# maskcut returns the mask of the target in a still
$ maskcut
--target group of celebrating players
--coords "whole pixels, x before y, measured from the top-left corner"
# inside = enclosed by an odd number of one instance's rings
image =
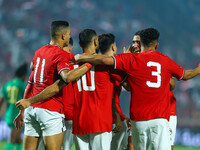
[[[148,150],[149,145],[153,150],[168,150],[173,149],[173,144],[175,136],[176,124],[176,101],[172,91],[175,85],[174,77],[180,80],[188,80],[200,74],[200,65],[193,70],[185,70],[167,56],[161,53],[156,51],[158,47],[159,32],[153,28],[147,28],[137,32],[133,38],[133,43],[128,49],[124,48],[124,53],[116,55],[117,49],[114,35],[110,33],[106,33],[98,36],[94,30],[90,29],[83,30],[79,35],[79,43],[83,51],[83,55],[72,55],[71,50],[74,41],[70,37],[70,28],[68,22],[64,21],[53,21],[50,30],[51,40],[50,44],[44,46],[37,50],[31,64],[32,72],[29,79],[23,99],[16,103],[16,107],[20,109],[20,113],[15,120],[15,126],[20,129],[24,120],[25,127],[24,131],[23,150],[34,150],[38,149],[57,150],[63,149],[70,150],[74,139],[76,150],[122,150],[126,149],[133,150]],[[130,115],[130,120],[123,114],[119,104],[119,98],[122,87],[131,92]],[[132,141],[130,142],[128,130],[129,122],[131,126]],[[170,138],[170,131],[172,136]]]

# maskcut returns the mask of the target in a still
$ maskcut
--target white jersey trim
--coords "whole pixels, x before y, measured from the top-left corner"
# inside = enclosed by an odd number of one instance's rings
[[[60,75],[60,73],[64,70],[71,70],[68,68],[64,68],[60,70],[58,74]]]
[[[116,60],[114,56],[111,57],[114,59],[114,69],[116,69]]]

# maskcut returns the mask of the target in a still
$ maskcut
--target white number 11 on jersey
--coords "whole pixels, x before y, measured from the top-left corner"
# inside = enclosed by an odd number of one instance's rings
[[[95,75],[94,67],[93,67],[88,71],[90,72],[91,82],[91,86],[89,86],[87,85],[86,74],[84,74],[81,78],[77,79],[77,84],[79,92],[82,92],[81,80],[83,85],[83,90],[86,91],[94,91],[95,89],[95,80],[94,73]],[[78,65],[74,65],[74,69],[78,68],[79,66]]]
[[[161,75],[160,77],[161,71],[161,65],[159,63],[150,61],[147,63],[147,67],[151,67],[152,66],[157,67],[157,71],[152,71],[152,76],[157,76],[157,82],[153,82],[149,81],[146,82],[147,86],[151,87],[158,88],[161,86]]]

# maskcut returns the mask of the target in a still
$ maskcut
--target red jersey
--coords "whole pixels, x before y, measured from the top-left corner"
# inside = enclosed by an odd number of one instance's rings
[[[30,76],[29,77],[28,83],[25,90],[24,95],[24,97],[22,98],[27,99],[33,96],[32,93],[33,84],[33,80],[34,72],[32,71]]]
[[[62,49],[55,45],[54,45],[49,44],[42,47],[38,50],[35,53],[35,55],[33,59],[34,69],[34,78],[33,95],[35,95],[39,93],[44,89],[55,82],[58,78],[59,80],[59,75],[61,71],[66,69],[70,69],[70,67],[68,63],[70,58],[71,54],[66,52]],[[60,93],[50,98],[31,105],[31,106],[36,107],[42,108],[61,113],[63,113],[62,93],[61,91]]]
[[[126,73],[120,70],[117,69],[113,71],[112,74],[111,78],[114,85],[113,92],[113,94],[116,106],[121,118],[121,121],[124,121],[125,117],[122,112],[119,101],[119,97],[122,89],[121,83],[125,80],[127,75],[126,74]],[[115,119],[113,115],[113,123],[115,123]]]
[[[172,91],[170,91],[170,116],[176,116],[177,115],[176,110],[176,99]]]
[[[112,103],[113,89],[113,85],[110,79],[110,71],[111,67],[109,66],[105,66],[100,65],[93,67],[84,75],[79,79],[77,81],[73,82],[74,91],[75,95],[74,116],[73,117],[73,133],[76,134],[88,134],[92,133],[103,132],[112,131]],[[79,65],[74,65],[74,69],[79,67],[77,66]]]
[[[74,99],[74,95],[75,97],[73,88],[72,83],[73,82],[71,82],[66,86],[64,87],[62,91],[63,91],[63,100],[64,108],[65,120],[71,120],[73,119],[73,115]],[[73,58],[74,54],[71,54],[70,59]]]
[[[133,54],[120,54],[113,57],[115,61],[115,68],[125,71],[128,75],[128,81],[131,87],[131,95],[130,114],[130,118],[135,121],[148,120],[158,118],[165,118],[169,120],[170,113],[170,109],[169,92],[170,92],[169,85],[170,78],[173,76],[180,80],[183,76],[184,70],[177,64],[167,56],[159,52],[154,52],[150,50],[145,52]]]

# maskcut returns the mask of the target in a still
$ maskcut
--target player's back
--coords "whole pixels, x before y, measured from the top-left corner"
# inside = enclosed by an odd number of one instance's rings
[[[3,88],[2,89],[2,95],[7,101],[7,107],[5,119],[7,123],[12,123],[15,118],[19,112],[19,110],[15,107],[15,103],[19,100],[23,98],[23,96],[26,85],[23,81],[17,78],[14,78],[14,79],[5,84]]]
[[[130,115],[131,119],[137,121],[142,120],[146,120],[158,118],[164,118],[169,119],[169,108],[170,104],[169,97],[169,81],[172,75],[173,75],[179,79],[183,76],[183,69],[167,56],[161,53],[149,50],[145,52],[134,54],[124,55],[122,59],[127,62],[125,67],[125,65],[121,67],[128,75],[128,80],[131,86],[131,106]],[[120,64],[117,64],[117,68],[119,68]],[[117,58],[116,61],[118,63]]]
[[[89,71],[78,80],[74,82],[75,102],[74,110],[73,127],[73,133],[76,134],[85,134],[110,131],[112,130],[112,101],[113,89],[113,85],[110,79],[110,70],[111,68],[107,66],[103,66],[99,65],[99,66],[92,67],[90,71]],[[76,68],[79,66],[75,65],[74,67]]]
[[[44,46],[35,52],[35,55],[33,59],[34,69],[34,80],[33,95],[35,95],[42,91],[45,88],[52,84],[59,78],[59,74],[62,70],[70,68],[68,62],[69,62],[70,54],[66,52],[62,49],[56,45],[53,45],[49,44]],[[36,107],[45,108],[46,109],[63,113],[62,95],[62,91],[60,93],[46,100],[33,104],[32,106]]]

